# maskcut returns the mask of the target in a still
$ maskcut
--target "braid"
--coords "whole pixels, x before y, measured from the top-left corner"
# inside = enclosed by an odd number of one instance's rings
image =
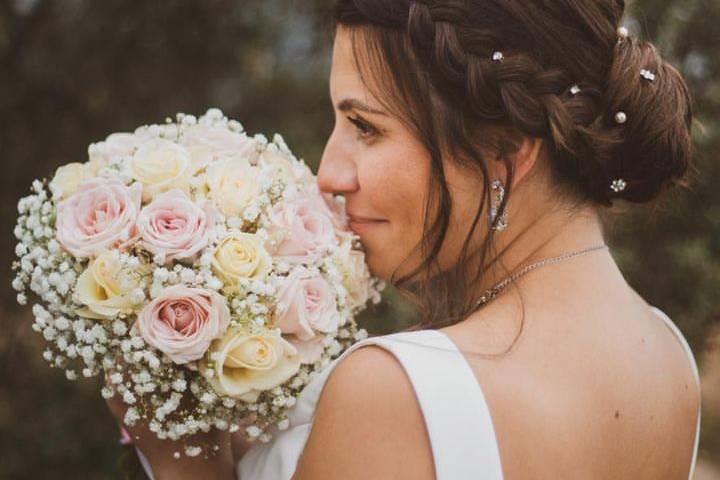
[[[505,121],[526,135],[545,138],[551,141],[552,148],[562,163],[570,163],[561,170],[580,170],[579,174],[598,172],[593,166],[580,167],[577,156],[594,150],[596,131],[602,120],[599,89],[588,84],[583,85],[583,96],[572,95],[569,91],[572,79],[566,71],[557,67],[543,68],[540,63],[525,52],[517,51],[504,51],[502,61],[492,60],[493,46],[501,48],[502,44],[492,31],[475,28],[467,22],[471,15],[462,3],[423,1],[410,1],[408,13],[407,32],[416,54],[428,71],[438,93],[464,111],[468,117],[480,121]]]
[[[507,190],[495,220],[499,219],[510,197],[513,174],[513,157],[522,136],[545,139],[550,154],[548,162],[560,201],[569,199],[572,207],[587,203],[610,206],[617,197],[637,204],[657,199],[670,183],[684,184],[683,177],[690,165],[692,109],[687,86],[678,71],[661,59],[650,43],[636,41],[617,29],[626,3],[622,0],[441,0],[336,0],[335,23],[346,27],[363,27],[359,37],[351,36],[354,47],[359,39],[362,49],[354,49],[358,68],[374,81],[366,83],[371,93],[412,131],[427,149],[432,170],[426,210],[440,204],[436,218],[426,217],[421,243],[422,263],[393,283],[420,301],[430,326],[463,318],[473,307],[465,303],[471,286],[478,283],[483,269],[471,272],[464,265],[488,263],[494,232],[491,224],[479,250],[470,254],[467,248],[491,194],[489,178],[490,164],[483,156],[488,150],[507,167]],[[436,260],[449,228],[453,204],[443,170],[446,150],[450,161],[481,173],[483,190],[456,266],[442,272]],[[420,272],[431,272],[427,282]]]

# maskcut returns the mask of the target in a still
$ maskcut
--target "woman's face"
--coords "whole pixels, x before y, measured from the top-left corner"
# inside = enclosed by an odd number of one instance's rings
[[[430,154],[402,123],[385,112],[363,83],[355,65],[349,33],[343,26],[336,31],[330,79],[330,94],[335,113],[335,126],[324,150],[318,173],[318,183],[321,191],[344,195],[351,229],[359,235],[366,249],[368,263],[373,273],[380,278],[388,279],[405,258],[412,254],[397,273],[403,275],[410,272],[421,260],[418,252],[413,250],[422,238],[426,198],[431,167]],[[479,201],[480,179],[458,171],[451,165],[445,165],[447,180],[453,202],[453,212],[447,238],[439,258],[441,265],[457,258],[457,253]]]

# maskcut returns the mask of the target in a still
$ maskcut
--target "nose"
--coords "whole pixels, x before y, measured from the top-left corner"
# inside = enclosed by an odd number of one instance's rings
[[[318,187],[322,192],[336,194],[344,194],[354,192],[359,188],[356,164],[351,153],[346,150],[334,139],[334,135],[331,135],[323,152],[318,170],[317,179]]]

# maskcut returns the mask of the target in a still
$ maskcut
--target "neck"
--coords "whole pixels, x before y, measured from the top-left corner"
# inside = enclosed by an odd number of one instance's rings
[[[535,211],[529,209],[523,212],[516,211],[508,214],[508,229],[495,233],[494,246],[489,252],[481,283],[471,290],[473,299],[479,299],[484,292],[530,264],[543,260],[605,244],[601,222],[597,213],[592,207],[586,207],[571,214],[559,209],[546,209],[547,213],[539,214]]]

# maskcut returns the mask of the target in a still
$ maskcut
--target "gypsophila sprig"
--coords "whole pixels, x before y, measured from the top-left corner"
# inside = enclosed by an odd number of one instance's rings
[[[34,328],[48,342],[42,357],[53,367],[62,368],[69,380],[103,374],[106,381],[100,392],[105,399],[118,395],[129,407],[123,421],[129,426],[142,421],[160,438],[178,440],[213,427],[234,432],[243,425],[244,435],[267,442],[276,431],[289,428],[288,412],[307,383],[333,359],[368,333],[357,327],[354,317],[370,303],[379,303],[383,283],[370,275],[358,237],[349,230],[342,198],[326,199],[319,193],[313,174],[303,160],[296,158],[280,136],[248,135],[238,121],[228,119],[219,109],[210,109],[200,117],[181,113],[162,124],[141,126],[131,133],[115,133],[88,147],[88,160],[59,167],[51,181],[33,181],[30,194],[18,202],[13,288],[21,305],[33,300]],[[201,454],[204,446],[186,444],[182,451],[191,457]]]

